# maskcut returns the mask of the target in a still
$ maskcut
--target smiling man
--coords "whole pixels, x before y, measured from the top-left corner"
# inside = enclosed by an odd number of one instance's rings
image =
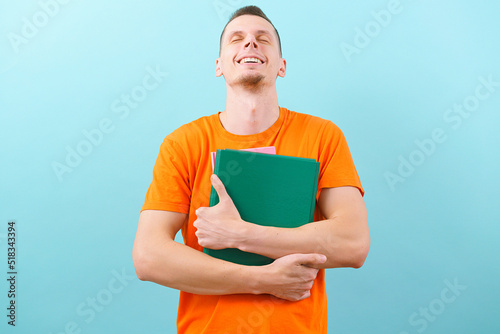
[[[222,32],[219,57],[216,61],[216,76],[224,76],[227,90],[226,107],[224,111],[185,124],[167,136],[162,144],[153,172],[153,178],[141,211],[133,252],[134,264],[138,278],[180,290],[177,325],[179,333],[207,334],[212,333],[327,333],[327,304],[324,274],[326,268],[350,267],[359,268],[364,262],[368,252],[370,241],[362,187],[343,134],[331,121],[291,111],[278,105],[275,79],[286,76],[286,61],[282,57],[279,33],[262,11],[254,6],[247,6],[235,12]],[[219,149],[247,149],[274,145],[277,154],[315,159],[320,162],[317,202],[314,222],[295,228],[287,229],[263,226],[243,221],[220,180],[211,173],[211,153]],[[218,249],[232,247],[276,259],[271,264],[263,266],[244,266],[213,258],[202,252],[203,247]],[[208,207],[211,183],[219,194],[220,202],[216,206]],[[185,244],[174,242],[175,236],[181,229]]]

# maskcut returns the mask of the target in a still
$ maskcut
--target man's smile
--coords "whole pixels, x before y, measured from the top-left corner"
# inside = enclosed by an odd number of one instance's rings
[[[261,64],[263,63],[260,59],[252,57],[247,57],[242,59],[238,62],[241,64],[246,63],[257,63]]]
[[[262,64],[265,62],[263,58],[260,56],[253,54],[248,54],[240,57],[235,61],[239,64]]]

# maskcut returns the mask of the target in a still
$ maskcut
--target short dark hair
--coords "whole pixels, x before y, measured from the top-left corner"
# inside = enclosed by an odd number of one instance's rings
[[[277,30],[271,21],[264,13],[259,7],[251,5],[252,6],[246,6],[239,9],[233,13],[229,20],[226,24],[221,34],[220,39],[220,49],[221,51],[222,42],[222,38],[226,29],[227,25],[233,20],[240,16],[247,15],[252,15],[260,17],[264,19],[270,23],[273,27],[275,31],[278,38],[280,55],[280,57],[282,53],[281,42],[279,34]]]

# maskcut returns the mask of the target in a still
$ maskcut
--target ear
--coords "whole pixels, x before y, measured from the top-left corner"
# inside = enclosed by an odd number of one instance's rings
[[[286,60],[282,58],[280,60],[280,65],[278,73],[278,76],[283,77],[285,77],[286,71]]]
[[[222,74],[223,76],[223,74],[221,66],[221,59],[220,57],[216,59],[216,68],[215,73],[216,77],[220,77]]]

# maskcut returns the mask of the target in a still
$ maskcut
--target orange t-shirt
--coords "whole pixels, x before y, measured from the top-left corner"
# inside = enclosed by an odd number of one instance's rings
[[[181,228],[185,245],[201,251],[202,247],[198,244],[193,223],[196,219],[195,210],[202,206],[208,206],[211,186],[210,177],[212,173],[211,160],[211,153],[219,149],[241,149],[271,146],[275,146],[276,154],[316,159],[320,164],[318,196],[322,188],[346,186],[354,186],[364,193],[344,136],[339,128],[330,121],[316,117],[291,111],[281,107],[278,120],[268,129],[260,133],[252,135],[235,135],[225,130],[219,120],[219,114],[203,117],[182,126],[167,136],[162,144],[153,172],[153,180],[148,190],[142,210],[163,210],[179,212],[188,214],[188,223]],[[179,333],[207,334],[252,333],[289,333],[327,333],[327,303],[324,276],[324,270],[320,270],[314,284],[309,298],[296,302],[285,301],[268,295],[237,294],[233,295],[198,295],[181,291],[180,295],[177,324]],[[323,219],[317,209],[314,221]]]

